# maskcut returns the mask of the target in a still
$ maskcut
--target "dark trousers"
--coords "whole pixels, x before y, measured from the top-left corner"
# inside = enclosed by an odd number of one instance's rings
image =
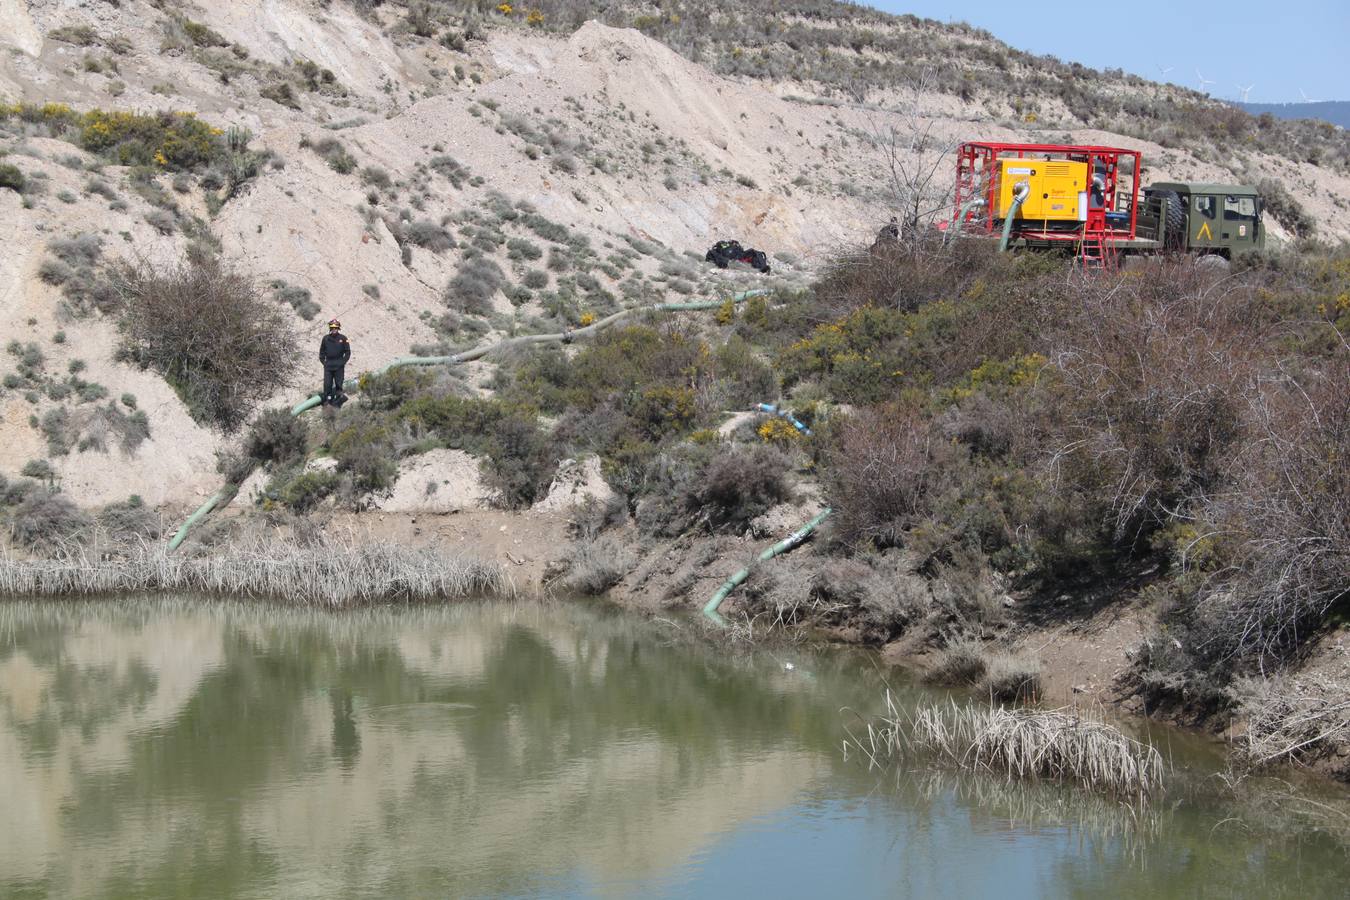
[[[325,365],[323,391],[321,399],[324,404],[336,401],[341,394],[344,380],[345,364]]]

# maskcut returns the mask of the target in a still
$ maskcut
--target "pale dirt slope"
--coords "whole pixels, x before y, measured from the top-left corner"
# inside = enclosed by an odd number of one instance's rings
[[[494,28],[460,53],[396,30],[383,6],[370,22],[341,3],[257,0],[185,7],[189,15],[247,50],[248,69],[223,81],[192,49],[161,51],[165,14],[142,0],[112,4],[0,0],[0,100],[63,101],[77,108],[193,110],[220,127],[243,125],[285,162],[268,170],[210,221],[227,257],[258,276],[308,288],[322,309],[313,322],[295,321],[305,336],[294,387],[275,400],[286,403],[307,390],[316,376],[310,347],[328,316],[339,315],[356,344],[352,372],[375,367],[436,337],[425,318],[443,313],[442,290],[458,264],[458,254],[416,251],[407,267],[385,222],[361,214],[369,193],[358,174],[338,175],[299,141],[337,136],[362,165],[384,168],[395,181],[411,182],[434,155],[450,154],[480,180],[456,187],[435,174],[415,216],[435,221],[481,209],[493,193],[524,202],[587,238],[603,256],[628,238],[656,241],[666,249],[638,264],[650,276],[659,265],[683,267],[699,293],[714,290],[720,276],[682,256],[726,235],[802,262],[774,266],[790,280],[805,278],[835,247],[868,240],[883,216],[875,158],[859,135],[890,120],[884,111],[787,99],[810,88],[721,78],[639,33],[589,23],[565,40],[519,28]],[[37,277],[50,239],[84,231],[101,235],[105,255],[173,259],[187,241],[160,235],[143,220],[149,207],[125,188],[125,170],[103,169],[130,205],[120,213],[82,190],[89,176],[64,158],[83,155],[64,142],[7,137],[0,144],[26,175],[46,174],[46,188],[26,209],[14,192],[0,190],[0,325],[8,339],[39,344],[53,373],[78,357],[113,399],[132,392],[150,416],[151,438],[133,452],[90,450],[52,459],[66,492],[83,504],[98,504],[137,493],[154,505],[192,505],[215,488],[214,455],[232,439],[194,422],[161,379],[114,360],[116,334],[105,318],[72,319],[61,311],[59,290]],[[52,408],[52,401],[0,391],[0,472],[13,476],[26,461],[47,456],[43,437],[29,422]],[[298,111],[258,97],[264,65],[284,66],[301,57],[331,70],[346,94],[300,92]],[[1350,237],[1350,182],[1300,167],[1293,180],[1320,188],[1301,197],[1329,236]],[[1223,171],[1179,153],[1105,133],[1078,132],[1075,139],[1141,146],[1152,178],[1223,178]],[[115,73],[86,71],[85,58],[106,53],[48,38],[57,27],[80,24],[131,41]],[[949,95],[925,100],[942,133],[954,138],[1041,138],[971,119]],[[509,121],[517,116],[540,127],[550,118],[564,150],[581,140],[575,175],[559,169],[548,154],[533,160]],[[493,333],[528,326],[536,304],[515,309],[500,293],[494,300]],[[184,211],[207,217],[200,188],[176,197]],[[408,507],[427,477],[397,492],[399,509]],[[0,355],[0,376],[13,370],[15,358]],[[361,291],[363,284],[379,287],[378,301]]]

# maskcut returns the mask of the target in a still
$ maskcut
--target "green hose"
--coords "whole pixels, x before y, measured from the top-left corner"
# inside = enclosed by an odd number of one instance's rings
[[[231,491],[229,485],[214,494],[188,518],[178,530],[168,546],[168,550],[175,550],[185,539],[191,528],[214,509],[216,505],[230,495]]]
[[[479,359],[493,351],[511,346],[544,343],[565,342],[592,337],[601,330],[630,315],[645,312],[670,312],[699,311],[720,308],[725,301],[710,300],[679,303],[665,303],[619,311],[584,327],[564,332],[516,337],[453,355],[398,358],[370,374],[380,376],[394,369],[406,366],[455,365]],[[179,529],[169,544],[172,551],[182,544],[191,528],[216,508],[231,498],[235,485],[226,485],[192,513]],[[292,408],[291,415],[295,417],[321,404],[320,394],[313,394]],[[769,293],[767,289],[755,289],[730,295],[729,301],[737,305],[751,298]],[[359,379],[346,379],[343,384],[343,390],[359,388]]]
[[[764,562],[794,549],[806,541],[816,529],[832,512],[831,508],[826,508],[802,527],[781,541],[762,552],[758,558],[758,562]],[[750,567],[745,567],[733,574],[717,591],[703,608],[703,614],[720,627],[727,627],[727,623],[718,610],[729,594],[749,577]]]
[[[1029,186],[1027,182],[1023,181],[1014,186],[1012,203],[1006,214],[1001,239],[999,245],[999,253],[1007,250],[1010,238],[1012,224],[1019,210],[1029,193]]]
[[[947,233],[943,236],[944,244],[950,240],[955,236],[959,236],[964,228],[964,224],[969,213],[976,207],[984,204],[984,199],[979,197],[974,197],[962,205],[952,226],[949,227]]]

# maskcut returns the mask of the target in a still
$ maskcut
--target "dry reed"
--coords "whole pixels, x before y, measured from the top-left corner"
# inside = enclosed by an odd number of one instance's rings
[[[871,764],[923,755],[962,770],[1000,775],[1007,779],[1041,778],[1075,782],[1087,788],[1117,795],[1145,796],[1161,789],[1166,765],[1155,747],[1129,738],[1113,726],[1072,711],[951,704],[924,706],[913,712],[899,710],[888,691],[886,713],[867,723],[865,738],[854,737],[850,743],[868,757]]]
[[[408,548],[392,544],[325,541],[306,546],[264,541],[226,547],[207,555],[191,556],[172,554],[160,545],[143,545],[116,558],[105,558],[79,548],[55,559],[29,560],[0,557],[0,597],[70,597],[164,592],[226,595],[336,608],[385,601],[418,602],[484,596],[513,596],[514,584],[499,565],[442,553],[430,548]]]

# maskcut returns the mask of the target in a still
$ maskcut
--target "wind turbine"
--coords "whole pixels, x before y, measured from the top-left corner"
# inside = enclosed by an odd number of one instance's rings
[[[1255,85],[1254,84],[1244,87],[1239,84],[1235,85],[1241,93],[1241,101],[1245,104],[1248,100],[1249,94]]]
[[[1306,103],[1313,102],[1302,88],[1299,88],[1299,92],[1302,99],[1302,102]]]
[[[1203,76],[1198,68],[1195,69],[1199,86],[1199,92],[1206,93],[1205,86],[1208,84],[1213,84],[1214,80],[1207,79]]]
[[[1167,74],[1174,69],[1174,66],[1164,66],[1160,64],[1155,64],[1157,69],[1158,69],[1161,77],[1165,78]]]

